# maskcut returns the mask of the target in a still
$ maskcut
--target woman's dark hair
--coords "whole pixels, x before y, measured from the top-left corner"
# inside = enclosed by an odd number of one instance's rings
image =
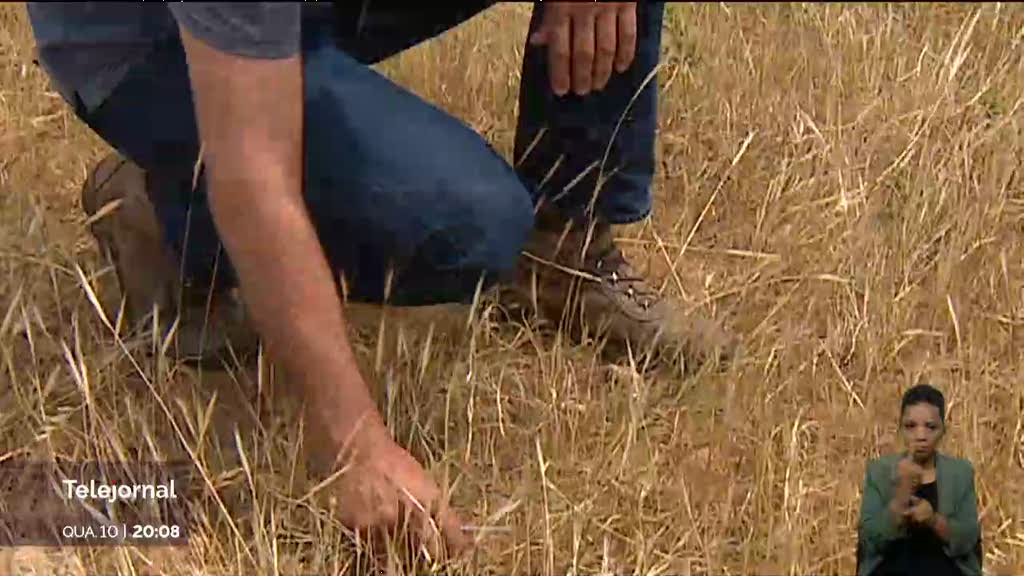
[[[936,407],[939,411],[940,421],[944,422],[945,416],[945,400],[943,395],[939,390],[928,384],[919,384],[907,390],[904,394],[901,406],[901,414],[903,414],[908,406],[924,403],[930,404]]]

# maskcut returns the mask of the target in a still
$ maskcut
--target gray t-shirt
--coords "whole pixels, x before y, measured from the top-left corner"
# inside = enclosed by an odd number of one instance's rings
[[[273,59],[290,57],[300,50],[301,2],[241,2],[237,3],[195,2],[148,3],[144,2],[28,2],[27,7],[37,46],[40,64],[46,69],[58,91],[71,103],[77,95],[90,110],[101,104],[133,65],[140,61],[160,42],[179,34],[179,25],[197,38],[222,51],[245,57]]]

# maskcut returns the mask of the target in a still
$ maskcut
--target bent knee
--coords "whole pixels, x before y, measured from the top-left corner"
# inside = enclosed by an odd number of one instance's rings
[[[532,202],[525,188],[517,181],[495,182],[485,185],[466,184],[457,194],[452,194],[451,218],[432,235],[433,240],[445,245],[451,258],[440,266],[482,272],[491,277],[503,277],[512,271],[533,226],[534,215]]]
[[[521,189],[522,193],[488,201],[483,209],[479,209],[481,214],[480,220],[488,223],[483,234],[482,244],[486,247],[483,251],[483,263],[488,265],[490,270],[500,274],[507,274],[513,270],[532,229],[534,222],[534,208],[526,189]]]

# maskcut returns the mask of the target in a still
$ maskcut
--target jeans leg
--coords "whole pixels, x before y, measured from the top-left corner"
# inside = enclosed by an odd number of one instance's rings
[[[655,77],[648,78],[659,63],[664,3],[637,2],[637,47],[634,63],[625,73],[614,73],[604,90],[581,97],[574,94],[558,97],[549,88],[546,47],[526,47],[519,101],[520,109],[514,154],[517,171],[531,190],[535,203],[546,198],[570,216],[583,216],[592,202],[597,213],[616,224],[635,222],[647,216],[652,207],[651,189],[655,166],[655,138],[657,126],[657,82]],[[530,26],[531,32],[539,26],[543,12],[543,3],[536,3]]]
[[[511,167],[472,129],[393,83],[337,48],[325,32],[311,25],[304,29],[306,201],[329,262],[344,276],[347,296],[355,301],[416,305],[469,300],[481,279],[487,285],[511,273],[531,227],[533,215],[529,194]],[[184,259],[187,278],[196,282],[214,282],[221,287],[237,282],[226,253],[222,251],[206,198],[204,175],[193,192],[192,180],[198,142],[184,52],[179,39],[173,39],[157,49],[145,63],[134,69],[105,104],[83,118],[100,136],[149,172],[149,192],[170,243]]]
[[[473,129],[361,64],[310,25],[304,33],[306,92],[306,129],[307,197],[330,260],[348,264],[346,272],[350,300],[382,300],[389,268],[397,270],[389,300],[396,304],[426,304],[467,300],[483,276],[485,285],[511,274],[534,221],[530,195],[510,165]]]
[[[467,0],[463,2],[450,4],[438,4],[427,10],[394,3],[351,0],[342,2],[335,1],[318,10],[316,3],[308,3],[304,17],[304,27],[313,25],[330,30],[336,47],[361,63],[374,64],[439,35],[470,19],[498,2],[491,0]]]

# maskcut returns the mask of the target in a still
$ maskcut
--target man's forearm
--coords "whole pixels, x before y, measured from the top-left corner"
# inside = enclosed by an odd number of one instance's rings
[[[216,189],[212,202],[216,223],[240,280],[242,291],[255,323],[271,354],[311,397],[312,405],[324,421],[338,423],[337,429],[327,431],[342,436],[348,432],[347,425],[375,407],[362,379],[348,342],[341,305],[331,272],[315,232],[299,195],[281,194],[291,185],[292,175],[263,172],[262,178],[212,184]]]
[[[301,56],[269,60],[242,58],[221,52],[198,40],[182,27],[182,38],[187,55],[199,126],[203,142],[209,198],[216,226],[239,277],[243,295],[257,328],[273,357],[310,397],[315,420],[330,426],[325,432],[336,442],[344,440],[353,422],[365,414],[377,415],[349,348],[340,303],[333,277],[306,209],[303,192],[304,103]]]

